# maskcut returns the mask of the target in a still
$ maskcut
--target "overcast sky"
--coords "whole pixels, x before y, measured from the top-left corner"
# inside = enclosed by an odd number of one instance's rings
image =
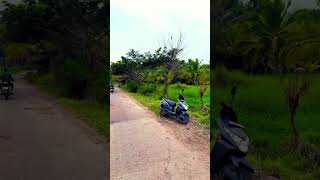
[[[174,38],[181,31],[185,39],[186,49],[182,59],[197,58],[202,59],[204,63],[209,63],[210,59],[210,0],[203,0],[199,1],[193,0],[117,0],[111,0],[111,21],[110,26],[111,30],[110,34],[111,40],[111,53],[111,61],[114,62],[120,59],[130,49],[134,49],[142,52],[153,51],[159,47],[159,43],[166,37],[173,35]]]

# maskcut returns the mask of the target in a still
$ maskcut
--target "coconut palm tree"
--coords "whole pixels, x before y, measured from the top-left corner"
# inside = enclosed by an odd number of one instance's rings
[[[286,45],[286,40],[289,39],[289,35],[287,29],[288,26],[291,22],[288,16],[288,10],[291,5],[291,0],[285,5],[281,0],[275,0],[271,1],[258,1],[254,3],[257,8],[254,9],[255,13],[251,13],[250,20],[246,19],[249,30],[254,33],[255,38],[250,40],[240,40],[234,43],[238,46],[246,47],[245,43],[251,50],[254,50],[253,53],[256,52],[261,56],[256,59],[263,60],[264,65],[274,70],[282,71],[283,65],[279,56],[280,51],[282,47]],[[248,54],[249,50],[245,51],[242,51]],[[252,54],[249,56],[253,56]]]
[[[188,62],[188,70],[192,77],[192,83],[197,85],[199,80],[199,74],[202,67],[201,62],[199,59],[194,59],[196,60],[189,59]]]

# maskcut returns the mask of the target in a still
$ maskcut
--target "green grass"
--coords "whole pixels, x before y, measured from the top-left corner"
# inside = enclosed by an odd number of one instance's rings
[[[175,101],[177,101],[178,98],[178,94],[181,93],[181,90],[184,89],[184,93],[183,94],[187,103],[189,107],[188,111],[192,117],[196,118],[198,120],[199,124],[209,127],[210,123],[209,116],[210,91],[210,90],[209,86],[203,98],[204,104],[204,105],[209,110],[205,110],[201,109],[201,102],[199,92],[199,86],[192,85],[178,84],[174,84],[169,86],[168,94],[169,98]],[[138,93],[129,93],[134,97],[138,100],[138,101],[146,106],[156,113],[159,113],[159,105],[160,107],[163,91],[163,85],[159,84],[158,84],[155,92],[151,93],[152,94],[145,95]],[[125,86],[122,87],[125,89]]]
[[[238,92],[235,99],[236,110],[238,114],[240,122],[246,126],[245,130],[250,138],[251,144],[249,158],[254,164],[256,168],[265,170],[272,174],[279,176],[283,179],[319,179],[320,175],[320,167],[313,161],[298,153],[287,153],[287,151],[283,150],[287,143],[290,135],[290,125],[288,107],[286,103],[279,75],[250,75],[237,71],[235,72],[227,72],[228,81],[218,80],[216,82],[228,82],[221,85],[217,84],[212,91],[212,98],[213,108],[211,114],[212,118],[211,120],[213,135],[217,131],[217,127],[215,119],[219,116],[220,102],[230,101],[230,91],[232,82],[238,82]],[[309,91],[301,100],[296,119],[299,132],[302,143],[309,143],[318,147],[320,153],[320,114],[319,110],[320,102],[320,82],[319,84],[320,74],[311,74],[306,76],[311,81],[311,86]]]
[[[51,74],[46,74],[40,76],[34,75],[30,75],[28,78],[33,84],[52,95],[57,97],[58,101],[64,106],[73,109],[78,117],[82,120],[89,126],[93,128],[101,135],[109,139],[109,117],[108,104],[99,103],[95,101],[85,100],[77,100],[64,97],[60,96],[62,91],[59,86],[55,86],[53,82],[53,78]]]
[[[106,136],[106,135],[109,130],[109,123],[107,123],[107,117],[109,117],[109,111],[107,111],[107,104],[103,104],[92,101],[84,100],[77,100],[65,98],[59,98],[60,102],[65,105],[77,111],[77,113],[81,119],[91,127],[95,128],[99,134]]]
[[[17,74],[27,70],[31,70],[33,68],[29,65],[16,65],[18,66],[14,66],[8,67],[8,72],[12,73],[13,74]],[[1,72],[3,71],[3,67],[1,67]]]

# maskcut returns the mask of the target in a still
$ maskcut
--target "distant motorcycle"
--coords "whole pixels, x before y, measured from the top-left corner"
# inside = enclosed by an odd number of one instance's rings
[[[110,84],[110,92],[113,93],[114,91],[114,85],[112,84]]]
[[[2,94],[5,98],[5,100],[8,100],[9,96],[12,94],[12,90],[10,85],[9,82],[4,81],[3,83],[2,81],[1,88],[1,96]]]
[[[188,106],[185,100],[183,95],[179,94],[178,103],[178,107],[175,109],[177,103],[169,99],[163,98],[160,107],[160,114],[163,115],[168,115],[175,116],[177,121],[182,124],[187,124],[189,121],[189,115],[187,111],[188,110]]]
[[[219,138],[215,144],[213,149],[210,154],[211,158],[211,170],[212,180],[252,180],[252,175],[255,171],[253,167],[250,164],[245,158],[248,151],[249,145],[249,139],[247,135],[243,132],[244,126],[237,123],[237,117],[232,107],[224,103],[221,103],[222,107],[218,121],[218,125],[220,132]]]

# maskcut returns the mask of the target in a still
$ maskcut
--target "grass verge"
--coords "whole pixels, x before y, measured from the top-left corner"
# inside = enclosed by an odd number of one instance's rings
[[[196,118],[198,123],[203,126],[208,127],[210,126],[209,111],[210,93],[210,89],[207,90],[203,98],[204,104],[205,109],[201,109],[201,102],[199,94],[199,86],[180,84],[174,84],[169,86],[168,95],[171,100],[177,101],[178,97],[178,94],[182,92],[181,91],[183,88],[184,90],[183,94],[189,107],[188,111],[191,117]],[[161,85],[157,84],[157,87],[155,92],[151,93],[145,95],[138,92],[136,93],[129,92],[124,84],[121,88],[127,91],[132,96],[141,103],[147,107],[152,111],[158,114],[159,112],[159,107],[161,103],[163,89],[163,85]]]
[[[299,151],[290,153],[286,150],[291,133],[289,113],[282,87],[281,79],[279,75],[251,75],[236,71],[226,71],[215,77],[216,85],[212,91],[212,98],[213,108],[211,112],[212,121],[211,126],[214,135],[217,130],[216,120],[219,116],[220,107],[219,102],[226,102],[230,101],[230,88],[235,81],[238,85],[238,92],[235,98],[235,106],[239,119],[240,123],[245,125],[245,130],[250,138],[251,144],[248,157],[257,169],[261,169],[269,173],[282,179],[288,179],[292,180],[299,179],[320,179],[320,166],[314,158],[310,158],[313,153],[317,154],[314,150],[304,153]],[[310,80],[311,84],[310,89],[306,95],[302,97],[296,118],[296,122],[302,144],[309,144],[318,148],[320,154],[320,114],[319,110],[320,102],[320,82],[319,84],[320,74],[310,74],[305,77]]]

